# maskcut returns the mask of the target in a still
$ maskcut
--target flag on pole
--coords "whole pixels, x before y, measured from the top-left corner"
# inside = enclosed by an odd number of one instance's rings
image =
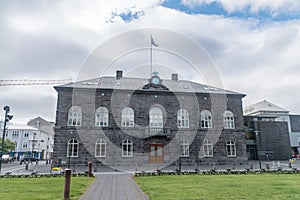
[[[157,45],[152,37],[152,34],[151,37],[151,45],[156,46],[154,47],[158,47],[158,45]]]

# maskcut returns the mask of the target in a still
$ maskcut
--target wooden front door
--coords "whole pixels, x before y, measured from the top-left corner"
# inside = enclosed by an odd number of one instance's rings
[[[149,144],[149,162],[152,163],[160,163],[164,161],[164,145],[162,144]]]

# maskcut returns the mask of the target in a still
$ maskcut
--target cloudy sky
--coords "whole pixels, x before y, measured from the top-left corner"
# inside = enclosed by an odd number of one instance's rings
[[[82,69],[91,54],[106,42],[129,31],[151,28],[176,32],[195,42],[203,48],[214,64],[225,88],[246,94],[243,102],[245,106],[266,99],[294,113],[300,114],[300,15],[300,1],[294,0],[241,0],[237,1],[215,0],[147,0],[85,1],[81,0],[49,1],[18,1],[2,0],[0,6],[0,80],[40,79],[45,80],[54,79],[58,80],[67,79],[77,80]],[[56,99],[57,95],[52,85],[48,86],[0,86],[0,103],[2,116],[4,116],[3,106],[9,105],[14,116],[14,123],[25,123],[30,119],[39,116],[51,121],[55,120]],[[116,68],[123,69],[125,76],[149,77],[149,73],[145,73],[142,67],[138,68],[149,61],[148,52],[142,51],[123,55],[112,64]],[[182,73],[187,71],[183,63],[170,57],[170,53],[161,54],[158,50],[154,55],[154,68],[161,72],[169,59],[168,68],[172,72]],[[212,77],[200,78],[193,76],[189,77],[187,73],[180,77],[200,82],[205,82]],[[164,42],[164,38],[154,34],[153,37],[160,47]],[[145,59],[142,65],[131,58]],[[103,75],[114,75],[112,70],[107,70]],[[128,42],[139,40],[141,38],[131,38]],[[146,46],[150,38],[146,35],[145,40]],[[93,75],[100,75],[91,71],[86,74]],[[107,67],[98,65],[99,69]],[[112,51],[110,46],[107,53]]]

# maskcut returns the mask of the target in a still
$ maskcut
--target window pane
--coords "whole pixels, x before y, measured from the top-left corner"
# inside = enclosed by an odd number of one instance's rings
[[[157,156],[162,156],[162,147],[158,146],[157,149]]]
[[[158,127],[162,128],[163,126],[163,113],[161,109],[157,107],[155,107],[151,109],[149,113],[149,126],[152,127]]]
[[[108,126],[108,118],[109,116],[108,111],[106,107],[100,107],[96,110],[95,117],[95,125],[98,126]]]

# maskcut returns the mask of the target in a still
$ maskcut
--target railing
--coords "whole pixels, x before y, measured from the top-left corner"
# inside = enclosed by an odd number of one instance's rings
[[[145,134],[148,136],[170,136],[171,134],[171,129],[169,128],[160,128],[146,127],[145,130]]]

